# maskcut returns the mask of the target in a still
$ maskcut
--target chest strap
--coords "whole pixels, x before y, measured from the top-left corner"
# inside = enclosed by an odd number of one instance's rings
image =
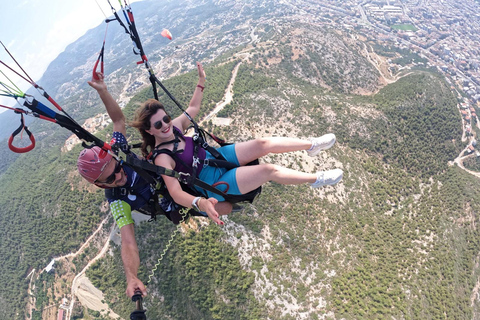
[[[173,142],[173,148],[172,152],[175,153],[180,152],[178,153],[183,152],[183,148],[182,150],[178,150],[178,146],[180,141],[180,134],[174,127],[173,131],[175,138],[169,141],[160,143],[156,146],[155,146],[154,150],[157,149],[158,149],[162,146],[172,144]]]

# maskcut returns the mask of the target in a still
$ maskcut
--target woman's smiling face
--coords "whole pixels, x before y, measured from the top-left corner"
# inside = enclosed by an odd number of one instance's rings
[[[172,133],[172,125],[171,118],[167,115],[165,111],[160,108],[150,119],[150,129],[145,131],[161,139],[170,137]]]

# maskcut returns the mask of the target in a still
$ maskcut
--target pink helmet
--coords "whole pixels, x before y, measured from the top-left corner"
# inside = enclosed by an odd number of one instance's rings
[[[77,167],[79,172],[81,176],[91,183],[94,183],[100,176],[109,162],[112,160],[112,156],[107,153],[102,159],[100,156],[100,152],[103,150],[99,147],[95,146],[93,147],[82,150],[78,158],[77,163]]]

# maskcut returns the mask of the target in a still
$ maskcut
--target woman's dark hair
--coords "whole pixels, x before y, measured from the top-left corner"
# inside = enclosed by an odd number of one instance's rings
[[[141,148],[142,153],[145,158],[147,157],[151,150],[153,150],[155,146],[155,137],[147,132],[145,131],[151,128],[150,118],[160,109],[166,112],[164,106],[158,101],[154,99],[150,99],[146,101],[136,110],[133,122],[130,123],[130,126],[137,128],[141,135],[143,140]]]

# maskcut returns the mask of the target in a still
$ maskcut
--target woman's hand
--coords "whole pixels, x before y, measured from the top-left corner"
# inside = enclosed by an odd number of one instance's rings
[[[206,199],[205,198],[201,198],[198,202],[197,204],[200,211],[206,212],[210,219],[211,219],[216,223],[219,225],[224,225],[223,221],[219,219],[219,215],[217,211],[215,210],[215,206],[218,202],[218,200],[214,198],[210,198]]]
[[[204,86],[206,78],[206,75],[202,65],[200,62],[197,62],[197,67],[199,79],[198,84],[202,86]]]
[[[88,81],[88,84],[93,88],[98,91],[108,90],[107,89],[107,87],[104,81],[104,74],[100,72],[97,72],[98,79],[95,79],[93,76],[91,81]]]

